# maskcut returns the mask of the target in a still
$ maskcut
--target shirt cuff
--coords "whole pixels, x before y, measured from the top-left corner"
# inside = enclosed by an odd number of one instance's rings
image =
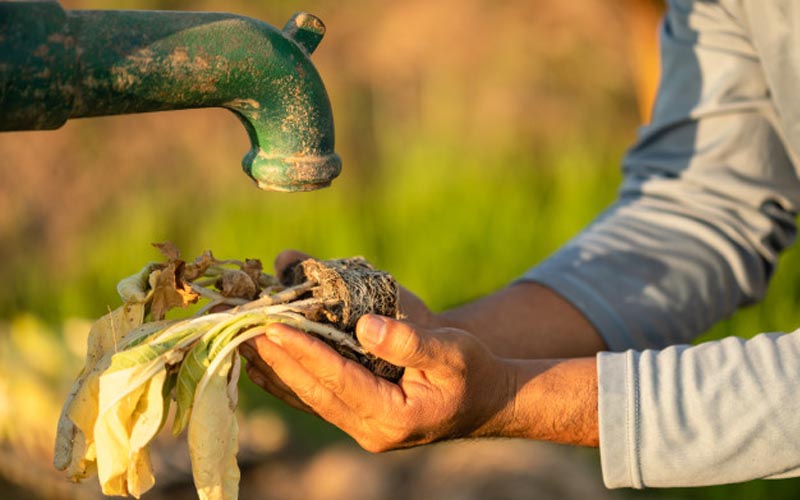
[[[597,354],[598,384],[598,412],[601,464],[604,483],[608,488],[630,487],[640,489],[644,487],[641,472],[640,449],[640,428],[638,370],[637,371],[639,352],[631,350],[621,353],[601,352]]]

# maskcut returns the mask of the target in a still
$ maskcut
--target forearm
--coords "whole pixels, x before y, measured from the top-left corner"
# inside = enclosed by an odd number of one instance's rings
[[[440,314],[438,318],[441,325],[459,328],[470,332],[479,338],[498,356],[519,359],[550,358],[565,358],[592,355],[606,348],[605,343],[590,322],[570,303],[548,288],[531,281],[512,285],[486,297]]]

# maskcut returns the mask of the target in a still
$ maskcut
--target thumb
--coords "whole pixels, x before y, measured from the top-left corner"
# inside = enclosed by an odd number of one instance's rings
[[[389,362],[399,366],[423,369],[431,367],[440,363],[436,355],[438,351],[439,341],[433,334],[418,329],[408,323],[377,315],[364,315],[359,320],[356,327],[357,338],[363,347],[371,353]]]

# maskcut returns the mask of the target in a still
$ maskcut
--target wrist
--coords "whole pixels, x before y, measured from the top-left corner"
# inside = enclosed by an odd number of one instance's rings
[[[485,393],[477,399],[481,402],[483,407],[480,414],[484,415],[481,425],[477,426],[467,437],[503,437],[508,438],[521,437],[517,415],[517,398],[519,394],[520,374],[518,363],[514,360],[495,356],[489,375],[494,379],[494,383],[485,384]]]
[[[594,358],[574,358],[576,359],[536,360],[503,359],[502,364],[508,388],[505,400],[493,419],[487,425],[484,436],[531,439],[586,446],[597,446],[599,442],[598,431],[596,366]]]

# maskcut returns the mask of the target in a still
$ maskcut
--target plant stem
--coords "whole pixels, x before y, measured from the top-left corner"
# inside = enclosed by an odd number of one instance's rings
[[[306,281],[302,283],[285,289],[273,295],[264,295],[255,301],[259,303],[259,305],[269,305],[279,303],[286,303],[295,300],[315,287],[318,283],[311,281]]]

